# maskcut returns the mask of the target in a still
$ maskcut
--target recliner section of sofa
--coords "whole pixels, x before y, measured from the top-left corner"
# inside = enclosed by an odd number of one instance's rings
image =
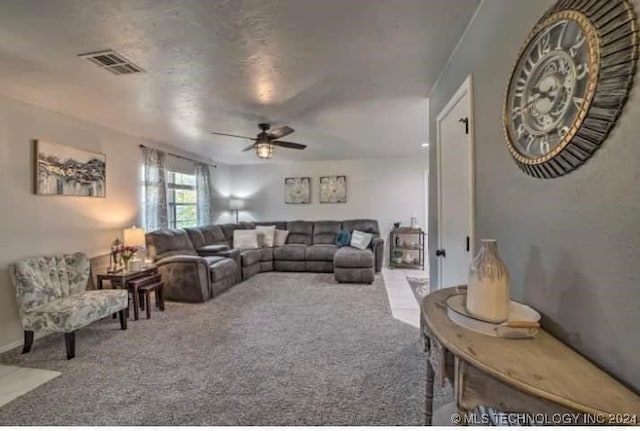
[[[206,301],[234,284],[265,271],[298,272],[334,272],[338,282],[372,283],[376,272],[381,271],[385,241],[381,238],[377,221],[368,219],[342,221],[283,221],[211,225],[193,228],[155,231],[147,234],[148,253],[155,261],[164,277],[168,299],[188,301]],[[246,250],[233,249],[233,231],[240,229],[253,229],[257,226],[274,226],[278,229],[289,230],[286,245]],[[370,232],[374,237],[368,249],[360,250],[349,246],[339,247],[335,245],[337,234],[342,230]]]
[[[202,256],[198,254],[187,232],[181,229],[163,229],[146,234],[147,254],[152,257],[164,282],[164,295],[166,299],[187,302],[204,302],[216,296],[239,281],[239,267],[236,260],[223,256]]]

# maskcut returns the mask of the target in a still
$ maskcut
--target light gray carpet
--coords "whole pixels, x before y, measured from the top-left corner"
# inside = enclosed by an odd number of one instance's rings
[[[425,355],[420,351],[419,330],[392,318],[381,277],[372,285],[337,285],[330,274],[264,273],[238,285],[213,300],[203,304],[168,303],[165,312],[153,312],[151,320],[130,321],[128,331],[120,331],[117,320],[105,319],[77,332],[77,357],[69,362],[64,359],[64,340],[60,334],[36,340],[31,354],[21,356],[18,349],[0,355],[0,363],[62,371],[61,376],[0,408],[0,425],[400,425],[420,425],[423,420],[424,407]]]

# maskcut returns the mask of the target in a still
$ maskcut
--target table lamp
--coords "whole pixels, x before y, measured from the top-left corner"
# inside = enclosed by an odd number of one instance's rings
[[[229,201],[229,208],[231,211],[235,211],[236,217],[236,223],[238,223],[239,219],[239,211],[243,209],[244,207],[244,200],[236,198],[231,198]]]
[[[132,269],[138,270],[142,268],[142,260],[138,257],[141,250],[145,248],[145,232],[143,228],[139,228],[134,225],[130,228],[124,229],[123,237],[125,246],[130,246],[139,247],[139,248],[131,262]]]

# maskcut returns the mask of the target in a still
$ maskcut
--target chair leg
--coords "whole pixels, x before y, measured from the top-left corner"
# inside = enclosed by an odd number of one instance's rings
[[[65,333],[65,342],[66,346],[67,360],[73,359],[75,356],[75,331],[71,331],[73,332]]]
[[[24,342],[22,354],[29,353],[31,350],[34,338],[34,331],[29,331],[25,330],[24,333]]]
[[[140,308],[141,310],[145,310],[145,295],[143,291],[139,291],[139,302]]]
[[[126,330],[127,328],[128,308],[126,309],[120,310],[118,314],[119,314],[121,330]]]

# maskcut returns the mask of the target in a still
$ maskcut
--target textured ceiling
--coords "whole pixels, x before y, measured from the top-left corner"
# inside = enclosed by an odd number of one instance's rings
[[[252,136],[258,132],[256,123],[265,120],[294,127],[297,131],[285,139],[310,145],[306,151],[276,150],[275,158],[283,160],[308,160],[419,156],[419,144],[427,140],[427,95],[480,0],[43,0],[0,1],[0,92],[96,123],[230,163],[256,162],[255,154],[239,152],[251,142],[210,135],[210,130]],[[113,75],[82,59],[77,54],[112,48],[148,72],[135,75]]]

